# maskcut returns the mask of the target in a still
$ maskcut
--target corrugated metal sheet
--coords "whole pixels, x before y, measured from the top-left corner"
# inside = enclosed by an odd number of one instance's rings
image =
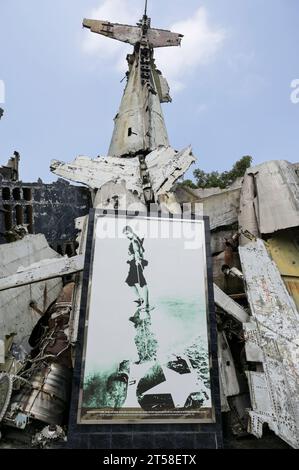
[[[294,302],[287,290],[276,265],[270,257],[263,241],[259,239],[240,248],[240,254],[243,272],[245,277],[247,294],[252,314],[252,321],[255,326],[250,333],[250,341],[258,346],[262,352],[264,373],[248,372],[248,376],[252,402],[250,431],[258,437],[261,437],[263,423],[268,423],[269,427],[281,438],[294,448],[299,448],[299,315]]]

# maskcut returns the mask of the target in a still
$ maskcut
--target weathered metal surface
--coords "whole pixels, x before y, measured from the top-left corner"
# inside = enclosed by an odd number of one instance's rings
[[[142,183],[139,174],[139,161],[137,158],[123,159],[115,157],[104,158],[100,157],[93,160],[87,157],[77,157],[71,164],[55,161],[51,161],[51,171],[57,175],[68,179],[74,181],[88,185],[91,189],[101,189],[108,183],[116,185],[118,191],[123,186],[125,195],[127,190],[141,197],[143,193]],[[146,158],[146,161],[150,177],[151,185],[156,197],[169,191],[177,179],[183,175],[195,160],[190,146],[179,153],[170,147],[162,147],[150,153]],[[108,194],[109,203],[114,203],[112,187],[109,187]],[[115,196],[117,196],[117,191],[115,191]]]
[[[264,359],[263,352],[259,345],[257,343],[256,338],[258,333],[257,330],[257,326],[255,322],[249,322],[243,324],[244,335],[245,341],[245,349],[247,361],[251,362],[262,363]]]
[[[70,258],[66,257],[56,259],[42,260],[26,268],[19,269],[17,273],[4,278],[0,278],[0,291],[4,291],[9,289],[13,289],[31,284],[69,275],[83,270],[84,262],[84,257],[81,255]]]
[[[299,178],[294,166],[290,163],[281,159],[280,161],[270,161],[247,170],[247,175],[253,175],[254,179],[254,200],[255,214],[258,224],[260,234],[271,234],[277,231],[299,226]]]
[[[31,379],[31,386],[26,385],[12,399],[4,419],[5,423],[12,426],[17,426],[18,416],[20,414],[51,424],[61,424],[64,416],[65,410],[69,400],[70,384],[72,375],[71,370],[66,367],[54,363],[35,371]],[[18,412],[16,415],[16,408]]]
[[[57,298],[62,287],[62,280],[58,278],[51,280],[42,282],[24,287],[19,287],[13,290],[13,296],[11,291],[0,292],[0,336],[3,340],[6,335],[16,333],[15,342],[19,345],[22,341],[26,341],[36,323],[41,316],[29,306],[32,302],[43,312],[47,309],[50,304]],[[6,277],[16,273],[21,266],[26,267],[31,265],[44,259],[59,258],[60,256],[53,250],[49,246],[43,235],[28,235],[22,240],[4,245],[0,245],[0,268],[1,278]]]
[[[256,191],[254,177],[255,176],[251,173],[245,174],[240,197],[240,204],[238,217],[239,229],[244,232],[247,231],[257,238],[259,235],[259,231],[256,213],[255,206]],[[243,235],[241,235],[240,240],[240,244],[244,245],[248,243],[249,239]]]
[[[212,231],[224,227],[230,227],[238,222],[238,216],[240,199],[241,185],[241,181],[239,178],[230,188],[223,190],[219,188],[199,189],[193,189],[180,186],[175,189],[175,192],[178,202],[182,203],[202,203],[204,208],[204,215],[209,216],[210,220],[210,227]]]
[[[5,363],[5,345],[4,340],[0,339],[0,365]]]
[[[218,333],[218,360],[219,364],[220,378],[222,385],[222,389],[225,396],[226,397],[234,396],[239,394],[240,390],[233,358],[229,347],[225,333],[221,332],[222,333]]]
[[[126,184],[124,180],[119,182],[109,182],[102,186],[96,193],[93,204],[93,208],[112,209],[138,211],[147,211],[146,207],[145,202],[140,199],[140,193],[134,192],[127,190]]]
[[[110,182],[118,182],[125,181],[127,190],[136,191],[140,194],[142,190],[138,172],[139,168],[139,164],[138,159],[134,158],[125,160],[115,157],[107,157],[109,158],[100,157],[93,159],[79,155],[72,163],[66,163],[55,160],[52,160],[50,168],[53,173],[59,176],[78,183],[82,183],[93,189],[99,189],[107,183]]]
[[[170,95],[170,88],[167,80],[158,69],[153,69],[153,74],[156,86],[157,91],[159,95],[160,101],[162,103],[167,103],[172,102],[172,99]]]
[[[75,282],[73,297],[72,310],[70,316],[70,327],[69,325],[70,332],[69,334],[70,338],[70,342],[73,346],[76,342],[77,338],[79,321],[80,313],[80,307],[81,295],[83,283],[83,273],[78,273],[76,277]],[[78,247],[77,252],[79,256],[85,256],[85,253],[87,237],[88,223],[89,218],[90,217],[86,216],[81,218],[76,219],[75,223],[78,234],[77,239]],[[73,356],[73,361],[75,359]]]
[[[173,148],[169,147],[165,148],[160,148],[147,155],[146,160],[150,175],[150,178],[155,195],[159,196],[159,195],[170,191],[174,184],[189,168],[196,160],[192,153],[191,147],[190,146],[180,152],[176,152]]]
[[[243,271],[246,281],[247,294],[252,314],[252,321],[256,326],[250,331],[250,342],[255,344],[262,350],[263,358],[263,373],[248,372],[248,376],[253,406],[250,414],[251,422],[249,430],[258,437],[262,437],[262,423],[268,423],[269,427],[282,439],[295,448],[299,448],[299,315],[294,302],[289,294],[276,265],[270,257],[262,240],[258,239],[239,249]]]
[[[158,197],[158,199],[159,207],[161,211],[162,212],[176,214],[181,214],[181,207],[176,198],[174,193],[170,192],[162,194]],[[186,214],[185,211],[184,214]]]
[[[84,19],[83,26],[94,32],[116,40],[128,43],[134,46],[133,53],[127,56],[129,69],[127,73],[127,83],[118,112],[115,118],[115,125],[108,155],[115,157],[135,156],[139,154],[144,154],[154,150],[160,146],[169,146],[169,140],[160,102],[170,102],[169,87],[161,72],[157,70],[154,59],[154,47],[179,46],[183,36],[169,31],[151,28],[151,20],[145,14],[141,21],[135,26],[125,25],[95,20]]]
[[[13,427],[19,427],[21,419],[21,425],[24,429],[31,418],[51,424],[62,424],[65,410],[69,400],[70,384],[72,375],[71,348],[69,333],[69,325],[72,306],[74,283],[68,283],[63,288],[56,302],[52,304],[44,317],[40,321],[30,336],[29,343],[33,349],[31,356],[27,357],[27,362],[23,363],[23,368],[20,389],[13,397],[4,419],[5,423]]]
[[[297,309],[299,312],[299,230],[295,229],[282,232],[267,240],[267,246],[268,250],[270,253],[272,258],[275,262],[287,287],[288,291],[296,303]]]
[[[215,304],[223,310],[229,315],[239,322],[244,323],[248,322],[250,317],[244,309],[226,294],[214,283],[214,298]]]
[[[153,150],[160,146],[169,146],[169,141],[159,96],[153,79],[152,84],[154,93],[150,92],[148,87],[143,86],[140,76],[141,74],[141,64],[139,54],[135,54],[136,56],[134,64],[131,69],[127,85],[118,111],[114,121],[115,124],[110,146],[108,151],[108,155],[114,157],[118,157],[130,155],[135,155],[139,152],[147,151],[148,152]],[[152,67],[149,67],[148,74],[152,74]]]
[[[113,23],[106,21],[87,19],[83,19],[83,27],[90,29],[91,31],[116,40],[134,45],[142,40],[143,32],[141,26],[132,26],[123,24]],[[147,35],[149,46],[155,48],[159,47],[176,46],[180,46],[183,35],[171,32],[167,30],[149,28]]]
[[[211,230],[221,227],[230,226],[234,224],[238,221],[238,213],[240,197],[240,189],[238,188],[232,190],[228,189],[200,200],[204,206],[204,214],[210,217],[210,226]]]

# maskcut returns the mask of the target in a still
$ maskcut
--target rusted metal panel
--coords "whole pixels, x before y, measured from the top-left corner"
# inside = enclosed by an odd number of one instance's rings
[[[277,234],[273,238],[268,239],[267,244],[268,251],[270,252],[272,258],[275,262],[286,285],[289,292],[296,304],[298,312],[299,310],[299,231],[297,230],[287,230]]]
[[[243,271],[246,281],[247,296],[251,308],[252,320],[255,325],[255,333],[251,335],[250,341],[255,343],[261,349],[263,356],[263,367],[264,373],[256,373],[250,372],[248,376],[253,404],[253,409],[250,413],[251,419],[251,430],[257,437],[261,437],[262,423],[267,423],[271,429],[294,448],[299,448],[299,315],[294,302],[289,294],[276,265],[269,255],[264,243],[260,238],[239,248]]]
[[[299,310],[299,278],[297,277],[289,277],[283,276],[284,281],[288,290],[288,291],[292,297],[296,305],[298,312]]]
[[[267,240],[267,247],[281,274],[281,275],[289,277],[299,277],[299,230],[294,231],[285,231],[274,236]]]

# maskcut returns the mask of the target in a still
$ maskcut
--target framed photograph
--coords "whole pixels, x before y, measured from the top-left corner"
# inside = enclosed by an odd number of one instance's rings
[[[211,300],[211,275],[207,270],[206,225],[207,221],[203,218],[184,218],[160,214],[148,214],[94,210],[89,229],[90,248],[86,255],[85,284],[82,300],[82,348],[80,362],[80,385],[77,413],[77,425],[135,423],[215,423],[215,418],[211,378],[210,318]]]

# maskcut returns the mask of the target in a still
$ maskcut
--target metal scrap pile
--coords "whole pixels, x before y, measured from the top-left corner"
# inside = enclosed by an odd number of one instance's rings
[[[265,424],[290,446],[299,449],[299,236],[299,189],[298,166],[284,161],[271,161],[247,170],[245,177],[226,190],[215,189],[197,190],[181,187],[176,190],[176,196],[181,203],[192,202],[203,202],[204,213],[210,216],[212,249],[215,285],[214,290],[218,321],[219,341],[219,358],[223,411],[228,413],[230,427],[234,434],[241,435],[248,432],[260,438]]]
[[[47,279],[22,287],[0,291],[1,314],[0,363],[0,422],[7,429],[28,430],[27,437],[32,433],[34,445],[46,445],[46,436],[51,434],[50,442],[54,439],[56,426],[66,424],[73,366],[71,353],[70,328],[74,283],[66,283],[64,287],[60,277],[55,279]],[[15,271],[16,263],[30,264],[33,273],[36,265],[43,266],[44,257],[60,261],[60,257],[48,245],[43,236],[26,235],[24,239],[0,247],[2,258],[7,263],[0,268],[7,273]],[[48,434],[40,428],[46,424],[53,425]],[[34,437],[35,431],[41,431],[43,438]],[[18,252],[23,259],[17,258]],[[24,276],[23,270],[18,276]],[[59,432],[58,437],[63,435]]]
[[[169,145],[161,104],[170,100],[169,87],[154,62],[154,47],[179,46],[183,35],[153,28],[145,10],[144,18],[135,26],[85,19],[82,25],[96,33],[134,45],[133,54],[128,55],[127,83],[115,124],[108,158],[77,157],[71,164],[53,160],[50,168],[57,176],[89,186],[94,208],[144,211],[152,201],[159,207],[181,215],[181,203],[203,203],[204,213],[210,217],[216,308],[217,308],[222,409],[229,417],[229,427],[237,436],[249,432],[260,438],[265,424],[290,446],[299,449],[299,188],[298,167],[284,161],[273,161],[249,169],[244,177],[225,190],[217,188],[192,190],[181,186],[173,192],[173,186],[195,160],[190,146],[179,152]],[[77,227],[81,232],[78,242],[77,256],[63,258],[49,247],[43,235],[27,235],[15,229],[9,235],[10,244],[0,245],[0,423],[11,428],[28,429],[33,422],[38,432],[33,438],[33,445],[45,446],[65,437],[62,426],[68,409],[69,389],[72,375],[73,351],[77,335],[88,216],[77,220]],[[3,170],[0,178],[18,179],[18,154]],[[65,284],[65,276],[75,275],[73,284]]]

